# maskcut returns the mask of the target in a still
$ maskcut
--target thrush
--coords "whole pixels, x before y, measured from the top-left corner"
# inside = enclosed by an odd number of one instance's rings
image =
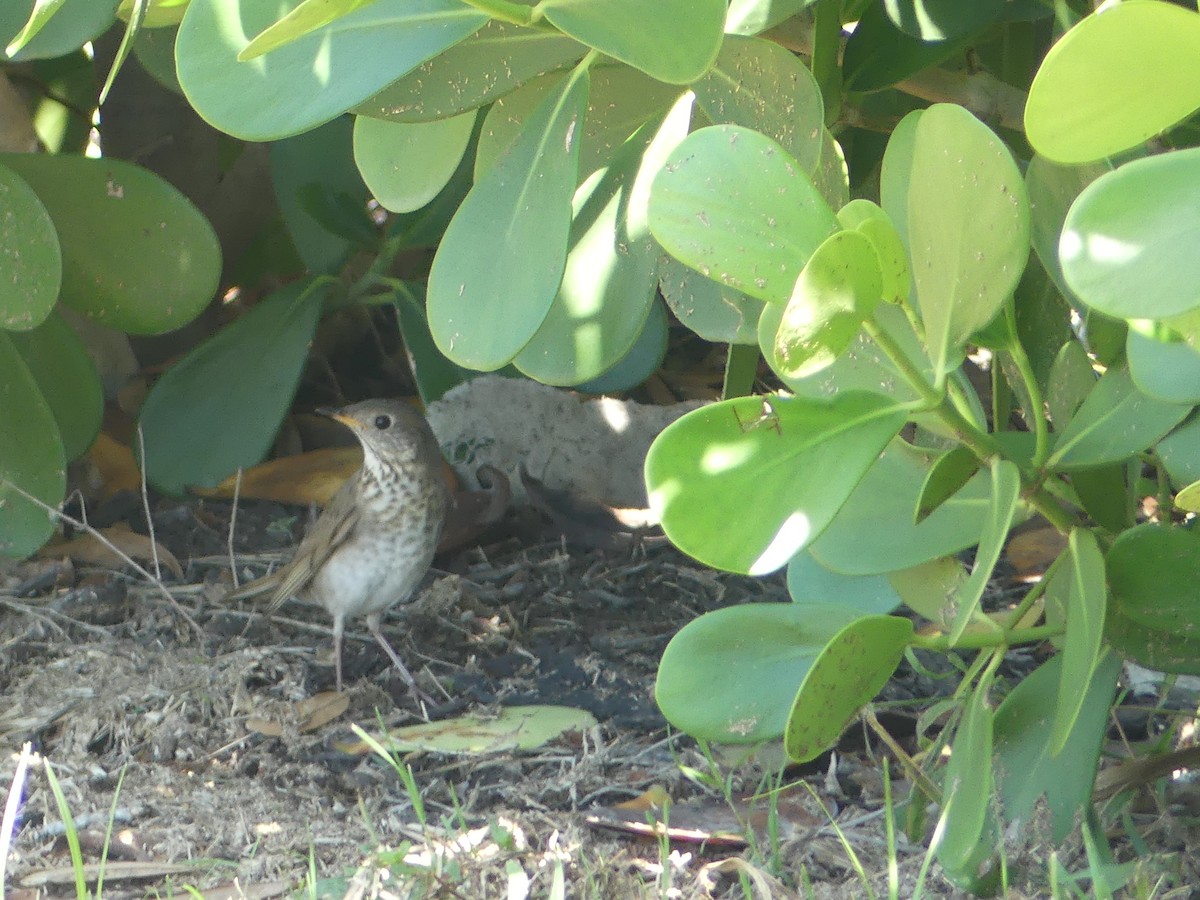
[[[451,498],[441,473],[442,457],[432,430],[420,412],[404,402],[371,399],[336,410],[318,410],[350,428],[363,446],[364,460],[361,469],[340,488],[300,544],[289,564],[228,594],[228,599],[248,599],[269,593],[268,612],[273,611],[292,597],[321,606],[332,616],[337,691],[342,689],[342,641],[346,619],[365,615],[366,625],[412,691],[419,693],[413,677],[381,631],[382,615],[391,607],[409,600],[431,564]]]

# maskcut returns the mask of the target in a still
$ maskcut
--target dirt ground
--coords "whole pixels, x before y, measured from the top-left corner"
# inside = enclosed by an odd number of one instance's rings
[[[409,754],[414,789],[408,790],[394,769],[356,744],[353,722],[374,733],[422,721],[422,711],[360,624],[352,625],[346,644],[347,708],[329,722],[314,721],[301,702],[334,689],[328,621],[321,610],[289,605],[269,620],[253,607],[225,607],[220,599],[231,583],[227,503],[161,503],[154,513],[157,539],[181,561],[182,577],[163,578],[196,630],[144,578],[47,558],[0,569],[0,780],[11,785],[22,744],[51,763],[80,834],[84,862],[99,861],[107,822],[115,822],[104,891],[110,897],[173,896],[193,890],[205,898],[278,896],[302,889],[305,896],[484,897],[866,896],[863,875],[884,896],[888,891],[882,750],[853,728],[836,754],[784,775],[790,787],[769,803],[763,790],[777,771],[771,759],[714,764],[690,738],[669,732],[653,701],[654,672],[663,648],[685,621],[726,604],[788,600],[782,578],[752,579],[711,571],[659,541],[608,551],[572,548],[549,536],[534,514],[511,516],[474,546],[439,557],[418,602],[390,616],[384,627],[426,691],[446,698],[423,711],[432,720],[516,705],[553,704],[584,709],[599,723],[529,751],[465,755]],[[75,895],[61,816],[39,758],[29,770],[6,874],[9,898]],[[239,508],[234,552],[243,579],[285,558],[306,524],[296,509],[256,502]],[[911,737],[913,717],[902,702],[951,690],[954,681],[904,667],[885,695],[897,705],[885,723],[903,742]],[[1015,843],[1011,896],[1038,896],[1015,885],[1044,879],[1047,849]],[[926,853],[899,837],[898,896],[912,896]],[[645,798],[670,797],[671,840],[646,835]],[[1160,840],[1166,871],[1195,843],[1182,825]],[[925,884],[925,896],[959,896],[934,867]],[[107,513],[145,530],[136,503]],[[1075,846],[1059,857],[1069,870],[1083,867],[1083,850]],[[907,783],[895,781],[894,797],[907,795]]]

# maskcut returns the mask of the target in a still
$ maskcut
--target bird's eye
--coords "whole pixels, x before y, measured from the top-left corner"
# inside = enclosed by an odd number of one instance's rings
[[[391,417],[387,415],[379,415],[374,420],[374,426],[380,430],[385,430],[391,426],[393,421]]]

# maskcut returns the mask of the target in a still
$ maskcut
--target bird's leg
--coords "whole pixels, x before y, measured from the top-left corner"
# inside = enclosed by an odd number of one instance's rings
[[[367,625],[370,632],[387,654],[405,682],[411,692],[427,703],[432,704],[437,703],[418,686],[414,678],[385,637],[381,629],[381,613],[373,613],[366,616]]]
[[[342,690],[343,683],[342,672],[342,645],[344,626],[344,617],[340,615],[335,615],[333,627],[333,648],[335,660],[336,682],[336,689],[339,694]]]

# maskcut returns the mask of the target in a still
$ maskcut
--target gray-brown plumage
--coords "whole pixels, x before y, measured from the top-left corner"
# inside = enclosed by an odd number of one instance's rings
[[[364,466],[341,487],[300,544],[290,564],[231,593],[228,599],[245,599],[269,593],[268,610],[273,611],[292,596],[322,606],[332,615],[337,690],[342,690],[341,648],[346,618],[365,616],[369,631],[381,645],[412,690],[416,682],[380,630],[381,617],[391,606],[409,601],[432,561],[449,503],[449,491],[441,473],[442,459],[435,437],[423,416],[409,404],[388,400],[370,400],[325,413],[350,428],[363,446]]]

